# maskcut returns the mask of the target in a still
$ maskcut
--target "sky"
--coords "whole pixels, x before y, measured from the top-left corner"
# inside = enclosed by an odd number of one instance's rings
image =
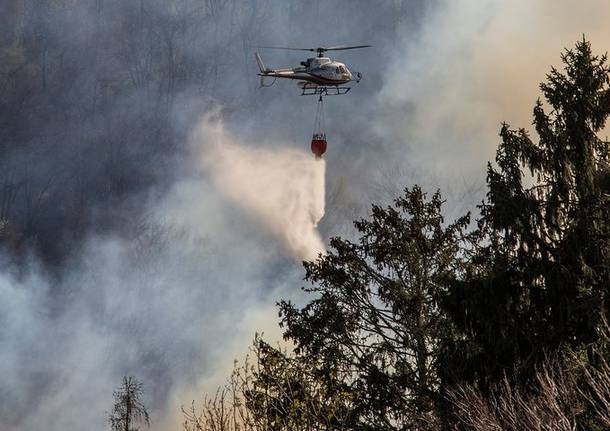
[[[470,210],[485,197],[485,166],[494,156],[501,122],[530,129],[532,107],[540,95],[538,87],[552,66],[560,66],[560,52],[585,36],[599,55],[609,50],[610,3],[603,0],[577,2],[563,1],[437,0],[432,2],[388,0],[383,2],[354,1],[349,9],[339,0],[304,2],[260,0],[255,18],[243,3],[221,13],[213,25],[197,28],[197,22],[182,36],[187,59],[213,58],[223,65],[214,85],[204,88],[187,87],[176,96],[169,117],[181,150],[167,149],[161,161],[138,155],[146,149],[132,133],[128,106],[137,96],[118,97],[107,111],[109,122],[93,134],[86,125],[74,126],[81,136],[108,132],[108,142],[118,136],[126,152],[134,151],[150,171],[163,164],[163,181],[127,194],[112,212],[96,201],[91,206],[98,219],[124,217],[132,232],[128,234],[119,226],[103,230],[89,228],[75,251],[67,254],[59,272],[50,270],[36,253],[28,253],[17,266],[6,251],[0,254],[0,429],[5,430],[108,429],[107,413],[122,375],[134,375],[143,381],[154,430],[180,429],[180,406],[215,390],[229,374],[235,358],[244,356],[256,331],[272,342],[281,339],[274,302],[284,298],[304,302],[301,260],[315,258],[332,235],[354,236],[351,221],[366,215],[371,202],[388,203],[405,187],[418,183],[431,192],[439,187],[447,200],[446,212],[448,220]],[[309,151],[316,100],[300,96],[292,80],[259,90],[253,44],[307,47],[342,44],[371,44],[375,47],[333,54],[365,77],[346,96],[330,98],[325,102],[328,148],[324,161],[315,161]],[[63,42],[82,48],[93,26],[88,11],[52,30]],[[26,149],[2,160],[7,165],[31,158],[39,163],[35,175],[66,160]],[[301,53],[260,50],[269,67],[297,65]],[[97,153],[79,152],[86,167]],[[70,88],[61,91],[69,105],[75,103]],[[149,109],[157,109],[160,100],[142,102]],[[163,2],[150,2],[151,10],[162,10]],[[61,147],[80,148],[82,138]],[[115,66],[109,61],[102,69],[112,71]]]

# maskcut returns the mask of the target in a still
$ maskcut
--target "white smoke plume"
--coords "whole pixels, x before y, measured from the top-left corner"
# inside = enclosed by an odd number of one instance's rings
[[[200,147],[204,169],[209,172],[216,187],[227,197],[254,217],[263,225],[281,239],[285,246],[297,260],[312,260],[325,250],[316,226],[324,214],[325,200],[325,160],[315,160],[313,156],[303,151],[277,145],[273,148],[253,148],[242,145],[224,129],[221,121],[211,114],[203,118],[193,137],[193,144]]]
[[[544,81],[552,66],[562,68],[560,54],[565,47],[570,49],[584,36],[591,42],[594,52],[600,55],[608,51],[610,38],[610,2],[603,0],[580,2],[545,0],[534,1],[522,0],[509,1],[497,0],[441,0],[437,6],[429,10],[421,30],[417,36],[405,30],[384,78],[384,86],[378,96],[381,115],[378,127],[390,142],[404,142],[410,149],[404,153],[411,163],[451,184],[463,178],[484,178],[485,163],[494,158],[501,122],[505,121],[513,127],[531,129],[532,111],[536,99],[540,97],[539,83]]]
[[[86,247],[72,260],[61,281],[50,278],[34,261],[22,276],[17,269],[0,271],[0,396],[0,430],[22,430],[107,429],[106,417],[112,402],[112,393],[123,375],[134,375],[145,383],[146,404],[151,408],[154,431],[180,430],[181,408],[223,382],[231,368],[233,359],[245,355],[256,331],[264,333],[271,342],[281,337],[274,305],[278,298],[295,298],[303,274],[299,265],[287,263],[286,254],[301,259],[313,257],[324,249],[315,225],[324,213],[324,162],[316,162],[311,154],[283,148],[252,150],[224,130],[222,123],[206,119],[193,137],[200,160],[194,161],[200,172],[185,171],[172,189],[158,199],[152,199],[144,212],[148,215],[137,231],[124,238],[92,236]],[[57,289],[67,293],[68,298],[55,305],[52,296]]]

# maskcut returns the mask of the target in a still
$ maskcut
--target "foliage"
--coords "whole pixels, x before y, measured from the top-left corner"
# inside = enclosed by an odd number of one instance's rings
[[[497,168],[489,164],[487,201],[481,206],[480,232],[484,237],[477,258],[473,260],[469,277],[454,286],[444,306],[461,333],[447,348],[445,367],[447,379],[491,382],[500,380],[507,369],[515,369],[515,376],[527,378],[547,351],[553,351],[566,345],[574,347],[595,341],[599,320],[607,311],[604,303],[610,284],[609,260],[610,256],[610,173],[608,143],[598,137],[610,112],[610,91],[606,56],[594,57],[588,42],[583,40],[562,56],[566,71],[552,69],[547,82],[540,85],[549,108],[539,100],[534,109],[534,125],[539,138],[536,143],[524,129],[514,130],[504,123],[500,135],[502,140],[496,155]]]
[[[419,187],[414,187],[388,207],[373,206],[371,218],[354,223],[361,237],[357,244],[336,237],[331,240],[332,251],[314,262],[305,263],[306,279],[314,285],[306,290],[318,296],[300,310],[287,301],[280,304],[282,323],[286,328],[285,337],[296,343],[296,351],[307,364],[316,365],[317,371],[330,385],[343,387],[350,395],[354,427],[365,429],[404,429],[431,428],[430,418],[437,402],[439,382],[436,370],[443,319],[438,305],[448,281],[462,271],[463,262],[459,254],[469,217],[465,216],[444,227],[441,214],[442,200],[438,191],[429,200]]]
[[[515,130],[503,123],[495,165],[489,164],[487,176],[488,191],[476,228],[469,231],[469,214],[447,224],[442,217],[442,199],[439,191],[429,198],[418,186],[408,190],[389,207],[373,206],[370,218],[356,221],[357,242],[333,237],[330,252],[305,265],[310,301],[301,307],[284,300],[278,305],[285,338],[295,345],[291,355],[256,340],[257,361],[241,393],[245,408],[264,430],[414,430],[455,429],[488,430],[604,429],[609,427],[610,378],[606,299],[610,285],[610,144],[599,137],[610,114],[610,71],[605,56],[593,56],[589,43],[584,39],[562,55],[565,71],[553,68],[541,88],[546,102],[538,101],[533,111],[537,141],[524,129]]]
[[[289,354],[285,351],[273,347],[257,338],[255,348],[257,362],[252,371],[253,380],[244,395],[248,407],[266,430],[329,429],[346,429],[350,419],[350,395],[339,381],[326,378],[318,373],[313,363],[305,361],[301,357]]]
[[[257,336],[252,347],[252,357],[247,358],[243,364],[235,364],[233,372],[225,385],[217,390],[213,397],[204,397],[203,404],[198,408],[193,403],[188,409],[182,408],[185,419],[183,426],[183,431],[260,431],[314,429],[346,429],[349,399],[341,392],[337,390],[331,392],[321,379],[314,374],[309,364],[279,348],[274,348]]]

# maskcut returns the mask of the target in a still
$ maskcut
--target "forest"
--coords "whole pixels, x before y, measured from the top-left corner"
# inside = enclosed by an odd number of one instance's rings
[[[542,95],[533,108],[534,139],[527,131],[502,124],[495,162],[488,164],[486,197],[476,212],[446,222],[444,218],[441,191],[426,195],[418,185],[407,189],[388,207],[373,205],[369,217],[354,222],[359,237],[354,241],[335,236],[330,242],[331,250],[314,261],[304,262],[309,302],[300,307],[286,300],[278,303],[283,336],[294,348],[289,351],[274,347],[259,337],[254,340],[251,360],[237,366],[227,385],[204,403],[201,410],[187,409],[184,430],[246,429],[285,430],[601,430],[610,428],[610,330],[606,300],[610,283],[610,143],[600,137],[610,113],[610,71],[606,56],[595,56],[585,38],[562,54],[563,69],[552,69],[540,87]]]
[[[594,46],[585,35],[557,54],[557,66],[549,66],[531,111],[531,124],[500,124],[494,158],[487,163],[482,200],[469,212],[449,207],[442,189],[429,188],[430,178],[390,186],[403,191],[386,204],[363,193],[363,211],[350,207],[339,182],[332,183],[326,213],[355,215],[352,227],[341,229],[329,221],[327,250],[295,270],[293,262],[275,255],[243,276],[259,275],[263,286],[285,278],[293,291],[304,284],[298,296],[285,288],[267,289],[276,304],[264,314],[278,324],[282,340],[257,332],[245,358],[236,359],[223,384],[173,411],[183,431],[443,430],[610,430],[610,311],[606,300],[610,287],[610,142],[607,136],[610,111],[610,68],[604,46]],[[227,289],[249,257],[250,247],[227,264],[229,240],[193,239],[178,226],[160,224],[150,213],[151,201],[165,211],[164,197],[191,174],[189,132],[204,111],[220,104],[222,114],[236,123],[262,113],[271,96],[260,96],[253,80],[240,79],[255,69],[251,46],[261,27],[279,20],[274,2],[261,0],[91,1],[50,0],[34,6],[26,0],[10,0],[0,7],[0,269],[11,278],[0,277],[0,299],[9,305],[0,314],[0,348],[18,352],[0,365],[10,383],[0,388],[0,425],[19,430],[28,404],[53,409],[40,400],[61,387],[64,360],[55,354],[69,338],[89,347],[89,335],[116,331],[89,369],[78,348],[66,363],[89,377],[117,345],[125,351],[109,373],[113,378],[64,397],[70,401],[86,392],[105,392],[87,401],[91,417],[104,416],[100,428],[129,431],[155,426],[155,408],[169,403],[170,389],[195,378],[197,362],[211,362],[195,345],[208,320],[217,306],[207,293],[181,299],[183,285],[195,291],[203,284]],[[378,44],[406,23],[414,27],[426,10],[422,2],[386,2],[378,9]],[[317,9],[292,0],[281,9],[288,27],[302,16],[319,17]],[[22,301],[50,324],[20,324]],[[59,348],[22,347],[31,340],[48,340],[44,327],[60,322],[50,335]],[[40,355],[52,351],[49,370],[37,359],[29,372],[21,368],[21,359]],[[103,329],[83,333],[65,327],[80,321],[87,332],[91,323],[82,313],[104,322]],[[13,300],[11,282],[18,286],[14,291],[41,290],[42,298]],[[99,287],[116,269],[116,291]],[[244,222],[233,209],[222,216],[238,224]],[[355,17],[366,20],[366,2],[357,0],[362,9]],[[216,196],[211,194],[199,205],[214,207]],[[200,246],[203,254],[184,257]],[[376,91],[373,83],[363,93]]]

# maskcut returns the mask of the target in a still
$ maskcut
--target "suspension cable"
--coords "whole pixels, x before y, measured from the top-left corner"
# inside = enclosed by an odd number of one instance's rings
[[[322,95],[320,95],[318,100],[316,112],[314,130],[314,134],[323,134],[324,132],[324,117],[323,100]]]

